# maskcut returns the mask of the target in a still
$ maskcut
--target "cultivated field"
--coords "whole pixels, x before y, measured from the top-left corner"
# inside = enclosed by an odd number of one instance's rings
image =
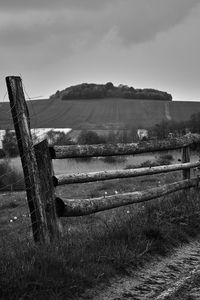
[[[188,120],[192,114],[200,112],[200,103],[196,102],[145,100],[112,99],[73,100],[68,100],[62,101],[58,99],[52,99],[32,101],[27,101],[31,119],[31,128],[46,128],[50,127],[59,128],[71,128],[75,130],[91,129],[96,130],[105,130],[110,129],[114,130],[126,128],[147,128],[161,122],[163,120],[168,120],[172,119],[178,121]],[[10,112],[9,103],[0,103],[0,125],[1,129],[12,128],[13,126]]]

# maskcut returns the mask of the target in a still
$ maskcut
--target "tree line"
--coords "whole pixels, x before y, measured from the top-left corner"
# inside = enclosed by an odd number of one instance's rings
[[[138,99],[161,100],[172,100],[172,95],[166,92],[153,89],[149,88],[139,89],[135,89],[134,87],[121,84],[118,86],[114,86],[112,82],[108,82],[105,84],[84,83],[77,85],[72,86],[60,91],[59,90],[49,98],[58,98],[62,100],[79,99],[90,99],[115,98]]]
[[[153,136],[157,137],[159,139],[164,139],[168,137],[171,132],[174,136],[180,136],[185,134],[188,132],[196,133],[200,134],[200,112],[197,113],[193,114],[192,114],[189,120],[184,121],[168,120],[164,120],[158,124],[157,124],[150,129],[150,135]]]
[[[110,131],[105,135],[99,135],[96,131],[88,130],[82,130],[76,139],[77,140],[72,140],[69,135],[62,132],[58,132],[52,131],[48,132],[47,137],[51,144],[63,145],[82,144],[94,144],[125,143],[138,142],[137,128],[127,129],[114,131]],[[180,136],[184,135],[187,131],[191,131],[193,133],[200,133],[200,112],[197,113],[192,115],[189,120],[183,121],[179,121],[172,120],[170,121],[164,120],[161,122],[148,129],[149,133],[149,139],[153,138],[162,139],[168,138],[171,132],[174,136]],[[6,133],[2,142],[3,148],[0,152],[0,158],[6,155],[12,157],[18,156],[18,148],[16,139],[15,132],[6,129]],[[37,137],[33,136],[36,144],[37,141]]]

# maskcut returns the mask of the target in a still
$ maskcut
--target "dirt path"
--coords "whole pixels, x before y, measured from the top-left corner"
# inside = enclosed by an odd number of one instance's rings
[[[106,300],[114,300],[135,299],[133,300],[148,299],[162,300],[169,299],[200,299],[200,287],[198,287],[198,276],[200,279],[200,237],[199,239],[181,247],[170,256],[168,257],[153,261],[144,268],[135,271],[129,276],[113,280],[108,287],[101,286],[97,289],[86,292],[81,299]]]

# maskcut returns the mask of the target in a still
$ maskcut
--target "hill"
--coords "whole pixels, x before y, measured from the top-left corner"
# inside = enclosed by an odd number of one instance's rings
[[[84,83],[72,86],[65,89],[61,91],[58,90],[55,94],[50,97],[53,98],[59,98],[63,100],[82,99],[95,99],[114,98],[137,99],[163,100],[172,100],[172,96],[166,92],[161,91],[154,89],[147,88],[143,89],[136,89],[131,86],[131,87],[121,84],[118,86],[114,86],[112,82],[109,82],[105,84]]]
[[[53,99],[27,101],[30,114],[31,124],[31,128],[71,128],[75,130],[80,130],[84,129],[91,130],[105,130],[131,128],[147,128],[159,123],[164,120],[170,120],[181,121],[188,120],[192,114],[200,112],[200,102],[146,100],[136,100],[116,98],[105,99],[79,100],[74,100],[62,101],[61,99],[51,98]],[[10,109],[9,103],[0,103],[0,129],[13,128],[13,124]]]

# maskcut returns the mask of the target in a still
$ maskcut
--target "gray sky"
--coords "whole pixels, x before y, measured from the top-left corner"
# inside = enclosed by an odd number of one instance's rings
[[[47,97],[58,89],[63,89],[71,85],[86,82],[104,83],[111,81],[117,85],[121,83],[131,85],[136,88],[154,88],[170,92],[175,100],[200,100],[200,0],[56,0],[0,0],[0,100],[2,100],[6,90],[4,77],[8,75],[21,75],[27,92],[30,97],[40,96]]]

